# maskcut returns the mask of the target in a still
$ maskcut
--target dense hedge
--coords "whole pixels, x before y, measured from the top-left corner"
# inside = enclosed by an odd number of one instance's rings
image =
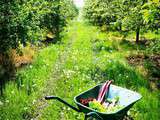
[[[0,25],[1,23],[0,31],[1,35],[0,36],[0,51],[3,52],[8,51],[8,49],[13,48],[17,48],[19,43],[20,42],[33,41],[45,39],[47,33],[50,32],[55,33],[60,32],[67,22],[67,20],[69,20],[76,16],[77,12],[77,10],[72,0],[1,0],[0,3],[1,4],[0,9],[1,13],[0,14]]]

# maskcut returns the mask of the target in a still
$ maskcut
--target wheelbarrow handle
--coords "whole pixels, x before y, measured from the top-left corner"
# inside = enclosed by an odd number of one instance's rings
[[[92,117],[93,117],[99,120],[103,120],[104,119],[95,112],[90,112],[85,115],[85,120],[87,120],[87,118]]]
[[[57,99],[57,97],[55,96],[46,96],[45,98],[46,100]]]
[[[56,96],[46,96],[45,98],[46,100],[50,100],[54,99],[57,100],[62,103],[66,105],[74,110],[78,112],[79,112],[81,111],[77,108],[71,105],[62,99]]]

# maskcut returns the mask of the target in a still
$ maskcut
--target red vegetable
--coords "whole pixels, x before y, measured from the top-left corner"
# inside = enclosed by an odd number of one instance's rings
[[[112,83],[111,79],[110,81],[108,81],[105,83],[104,84],[101,88],[98,95],[97,101],[101,103],[102,105],[104,102],[104,97],[106,93],[107,92],[108,92],[111,82]],[[96,98],[81,98],[80,101],[80,103],[86,106],[87,106],[90,104],[88,103],[92,101]]]
[[[111,79],[110,81],[108,81],[105,83],[104,84],[101,88],[98,96],[97,101],[99,101],[102,105],[104,101],[104,97],[106,93],[107,92],[108,92],[111,82],[112,83]]]
[[[93,98],[87,98],[85,99],[81,98],[80,100],[80,104],[81,103],[86,106],[88,106],[89,102],[93,101],[95,99]]]

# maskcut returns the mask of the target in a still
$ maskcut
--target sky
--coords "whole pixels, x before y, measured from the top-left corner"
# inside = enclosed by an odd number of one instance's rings
[[[77,7],[83,7],[84,3],[84,0],[74,0],[74,4],[75,3]]]

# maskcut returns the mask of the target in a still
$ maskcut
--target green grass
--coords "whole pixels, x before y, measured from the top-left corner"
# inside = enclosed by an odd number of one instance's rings
[[[159,91],[151,91],[149,86],[149,82],[146,77],[142,74],[140,70],[135,67],[129,65],[125,57],[133,52],[141,51],[141,47],[137,47],[132,50],[128,44],[121,44],[120,33],[103,33],[97,28],[81,21],[74,21],[69,24],[66,30],[63,35],[62,44],[60,46],[56,45],[50,46],[40,52],[32,66],[28,66],[24,71],[18,72],[21,76],[18,83],[19,91],[17,88],[17,84],[9,83],[6,88],[4,101],[2,99],[3,105],[1,105],[2,110],[1,119],[15,119],[13,120],[29,119],[36,116],[37,112],[39,113],[38,120],[83,120],[85,115],[78,113],[59,102],[55,101],[44,101],[48,103],[48,104],[40,110],[36,105],[43,106],[44,103],[35,103],[38,99],[44,97],[43,95],[55,95],[60,97],[69,102],[70,104],[75,105],[73,100],[74,96],[88,89],[101,82],[103,82],[109,79],[113,79],[115,84],[139,92],[143,96],[142,100],[135,104],[129,113],[131,117],[135,120],[159,120],[160,114]],[[41,95],[45,88],[49,93],[45,92]],[[25,116],[26,118],[22,117]]]
[[[4,93],[5,93],[3,97],[1,97],[1,104],[0,106],[1,110],[0,119],[3,120],[15,120],[30,119],[31,116],[32,118],[32,110],[34,109],[33,104],[41,93],[44,85],[46,81],[51,74],[52,69],[58,55],[58,53],[59,47],[54,45],[53,45],[39,51],[38,55],[36,55],[35,59],[32,65],[29,65],[24,69],[17,72],[17,79],[14,81],[9,82],[6,86]]]

